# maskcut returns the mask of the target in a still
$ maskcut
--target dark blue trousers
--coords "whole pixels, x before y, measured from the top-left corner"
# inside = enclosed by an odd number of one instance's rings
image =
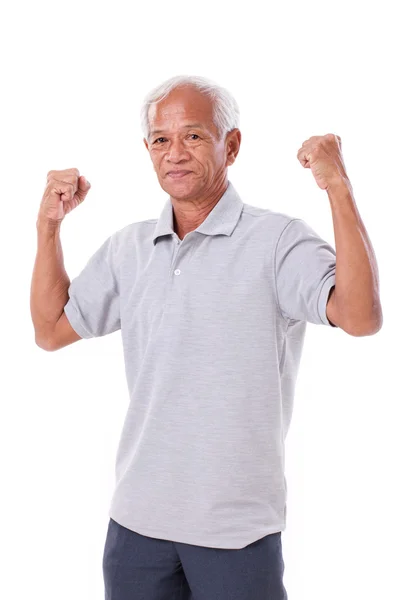
[[[144,536],[124,527],[110,518],[103,556],[103,571],[105,587],[105,600],[287,600],[287,594],[283,583],[284,563],[282,555],[281,532],[270,534],[241,549],[224,549],[204,547]]]

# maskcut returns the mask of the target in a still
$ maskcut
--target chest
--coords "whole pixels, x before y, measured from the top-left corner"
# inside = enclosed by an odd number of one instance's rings
[[[139,328],[143,334],[164,319],[196,328],[229,327],[233,323],[256,326],[258,318],[267,319],[269,311],[275,312],[273,272],[265,255],[265,246],[252,239],[239,243],[226,236],[205,236],[194,231],[178,243],[177,239],[167,236],[159,238],[156,245],[137,251],[130,259],[126,258],[120,269],[121,311],[122,328],[131,330]]]

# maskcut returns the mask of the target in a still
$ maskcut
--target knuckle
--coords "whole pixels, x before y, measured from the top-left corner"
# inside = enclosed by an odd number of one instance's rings
[[[49,170],[47,173],[47,177],[55,177],[59,176],[64,177],[79,177],[80,175],[79,170],[76,168],[68,168],[70,169],[58,170]]]

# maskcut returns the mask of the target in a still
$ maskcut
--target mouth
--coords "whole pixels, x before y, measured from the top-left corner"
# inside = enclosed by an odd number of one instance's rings
[[[166,174],[173,179],[178,179],[183,177],[191,173],[191,171],[183,170],[174,170],[176,171],[171,171]]]

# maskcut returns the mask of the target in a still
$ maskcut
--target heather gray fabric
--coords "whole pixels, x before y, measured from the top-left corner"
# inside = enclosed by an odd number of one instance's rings
[[[207,547],[240,549],[268,534],[286,529],[285,439],[292,415],[294,390],[307,322],[329,325],[325,309],[331,287],[335,285],[336,251],[301,219],[244,203],[230,181],[225,193],[201,225],[180,241],[173,229],[172,205],[169,197],[159,218],[129,224],[111,235],[93,255],[78,276],[71,281],[65,312],[74,330],[85,339],[121,331],[130,400],[116,456],[116,485],[108,515],[116,522],[142,535]]]

